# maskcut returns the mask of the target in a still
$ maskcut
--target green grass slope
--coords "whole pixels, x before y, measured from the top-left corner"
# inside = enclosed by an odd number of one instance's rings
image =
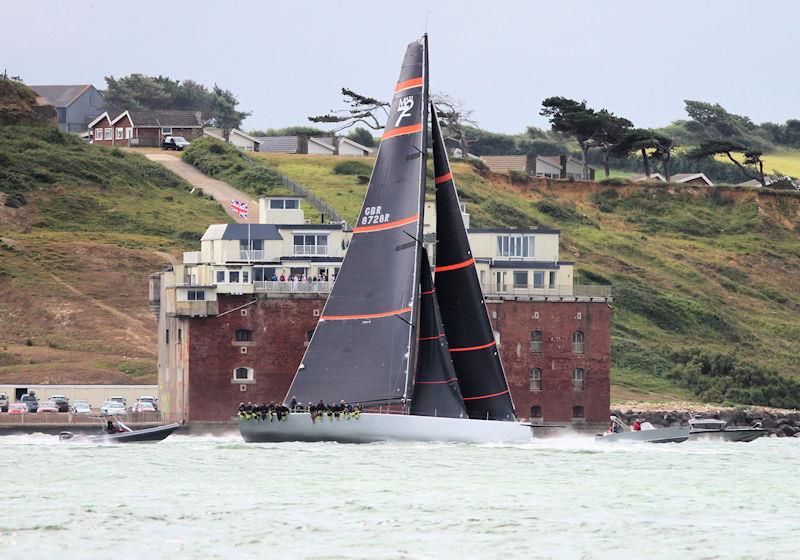
[[[453,167],[462,201],[466,202],[473,226],[551,226],[562,230],[561,258],[576,261],[578,283],[612,283],[615,298],[612,344],[614,385],[617,390],[680,396],[692,395],[708,401],[771,404],[777,406],[800,406],[800,356],[795,349],[800,336],[800,206],[799,193],[639,184],[614,186],[598,184],[533,181],[514,184],[505,176],[478,172],[471,166],[457,162]],[[255,157],[307,187],[351,221],[356,219],[366,187],[358,176],[335,173],[343,158],[260,154]]]
[[[147,303],[147,276],[180,256],[180,251],[194,249],[208,223],[229,221],[219,205],[190,192],[191,187],[169,171],[139,155],[85,143],[52,127],[0,126],[0,382],[118,382],[155,382],[155,321]]]

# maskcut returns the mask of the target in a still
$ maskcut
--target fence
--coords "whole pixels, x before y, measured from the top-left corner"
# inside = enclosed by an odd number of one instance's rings
[[[262,293],[315,293],[326,294],[331,292],[333,286],[333,282],[318,282],[308,281],[304,282],[300,281],[296,282],[288,281],[253,281],[254,291]]]
[[[512,296],[520,296],[563,297],[588,298],[606,298],[611,297],[611,285],[553,285],[549,286],[535,285],[520,285],[511,283],[493,284],[487,284],[483,283],[482,287],[484,294],[489,295]]]

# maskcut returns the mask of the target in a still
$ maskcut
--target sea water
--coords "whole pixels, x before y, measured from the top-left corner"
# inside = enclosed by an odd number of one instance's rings
[[[595,443],[591,437],[564,437],[523,445],[403,444],[244,444],[238,435],[223,437],[174,436],[157,444],[124,445],[60,443],[52,435],[0,436],[0,558],[160,559],[241,558],[297,559],[414,558],[461,559],[560,558],[800,558],[800,439],[763,438],[747,444],[696,442],[677,444]]]

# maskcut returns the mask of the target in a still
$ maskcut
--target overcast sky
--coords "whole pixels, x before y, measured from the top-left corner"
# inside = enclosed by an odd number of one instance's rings
[[[800,118],[798,83],[800,1],[672,0],[667,2],[615,1],[482,2],[401,0],[392,2],[336,1],[255,2],[190,0],[178,1],[28,1],[3,2],[0,39],[0,66],[30,84],[91,83],[103,89],[105,75],[121,76],[136,72],[195,80],[210,86],[215,82],[237,94],[242,108],[254,114],[243,123],[245,129],[307,124],[306,116],[321,113],[339,105],[342,85],[383,98],[390,96],[406,44],[423,33],[427,14],[430,41],[431,89],[450,93],[473,109],[482,128],[517,133],[529,125],[547,126],[538,114],[541,100],[554,94],[587,100],[592,107],[604,107],[645,127],[660,126],[684,116],[682,99],[715,101],[758,122]]]

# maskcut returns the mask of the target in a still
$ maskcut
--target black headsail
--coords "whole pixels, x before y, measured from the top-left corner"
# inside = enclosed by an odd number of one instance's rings
[[[455,186],[435,109],[432,107],[433,146],[437,210],[435,286],[447,338],[465,406],[471,418],[506,420],[514,420],[514,408],[488,316],[462,216]]]
[[[416,325],[419,284],[419,260],[426,157],[425,151],[427,120],[427,38],[423,38],[408,45],[367,192],[346,256],[311,341],[286,397],[296,396],[301,402],[317,401],[371,404],[404,402],[408,397],[416,349]]]
[[[414,415],[463,418],[467,416],[443,328],[427,254],[423,249],[422,260],[420,302],[420,311],[418,329],[418,342],[417,369],[414,381],[413,395],[410,412]]]

